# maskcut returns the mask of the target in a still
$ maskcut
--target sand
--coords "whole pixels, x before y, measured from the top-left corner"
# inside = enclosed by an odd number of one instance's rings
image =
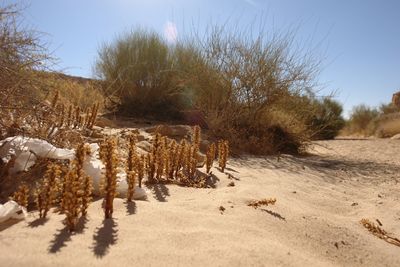
[[[11,221],[0,225],[0,266],[210,266],[400,266],[400,248],[384,241],[369,233],[359,222],[363,218],[381,221],[384,229],[400,238],[400,140],[336,140],[315,143],[310,156],[298,157],[284,155],[279,159],[275,157],[247,157],[229,160],[227,172],[231,175],[223,174],[214,168],[215,188],[199,189],[181,187],[174,185],[157,185],[149,189],[149,201],[137,201],[128,205],[123,199],[115,199],[113,220],[104,220],[100,199],[90,205],[87,221],[81,220],[78,233],[70,235],[62,223],[63,216],[52,212],[46,221],[40,220],[36,212],[31,213],[26,221]],[[273,197],[277,199],[276,205],[256,209],[247,206],[247,201]],[[227,186],[232,180],[236,186]]]

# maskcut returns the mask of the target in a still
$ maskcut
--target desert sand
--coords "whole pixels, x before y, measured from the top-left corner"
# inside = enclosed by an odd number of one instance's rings
[[[148,189],[148,200],[127,204],[124,199],[115,199],[113,220],[103,220],[101,200],[97,200],[90,206],[87,221],[81,221],[78,232],[70,235],[62,223],[63,215],[51,213],[47,221],[39,220],[37,212],[31,212],[25,221],[9,221],[0,225],[0,266],[400,266],[400,248],[374,236],[359,223],[363,217],[375,222],[378,218],[386,231],[400,238],[400,140],[335,140],[315,142],[308,156],[296,157],[288,155],[265,157],[245,157],[229,160],[226,175],[214,168],[214,188],[200,189],[180,187],[175,185],[156,185]],[[278,199],[275,205],[256,209],[247,206],[248,201],[272,197]],[[236,186],[227,186],[233,181]]]

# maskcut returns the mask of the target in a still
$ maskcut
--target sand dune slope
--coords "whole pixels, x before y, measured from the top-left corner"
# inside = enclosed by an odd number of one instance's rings
[[[389,244],[369,233],[359,222],[361,218],[379,219],[384,229],[400,238],[400,142],[396,140],[340,140],[316,143],[311,156],[304,157],[282,156],[279,160],[275,157],[259,158],[251,157],[231,160],[226,171],[229,176],[214,169],[215,179],[215,188],[202,189],[186,188],[170,185],[157,185],[149,188],[149,201],[137,201],[128,205],[123,199],[115,199],[114,219],[104,221],[100,199],[90,206],[88,220],[80,222],[80,232],[70,235],[65,229],[62,223],[63,216],[51,212],[48,221],[39,221],[37,213],[32,213],[26,222],[10,222],[0,225],[0,266],[225,266],[400,266],[400,247]],[[255,209],[247,206],[247,201],[274,196],[277,200],[276,205]],[[236,186],[227,186],[232,180]]]

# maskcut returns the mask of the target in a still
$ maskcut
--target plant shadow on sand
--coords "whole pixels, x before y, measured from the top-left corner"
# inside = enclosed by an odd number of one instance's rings
[[[236,173],[240,173],[238,171],[232,168],[228,167],[226,167],[225,170]],[[219,169],[219,168],[218,167],[218,169]]]
[[[156,183],[158,184],[148,184],[147,187],[152,191],[154,196],[158,201],[163,202],[167,202],[167,197],[170,196],[169,190],[167,186],[165,184],[161,183]]]
[[[0,226],[0,232],[1,232],[14,225],[22,221],[23,220],[11,219],[1,223]]]
[[[131,215],[136,214],[137,210],[137,206],[135,202],[136,201],[126,201],[127,215]]]
[[[101,227],[96,228],[96,232],[93,237],[93,245],[92,249],[94,254],[98,257],[102,258],[103,257],[108,253],[109,249],[111,246],[116,244],[118,236],[117,224],[113,218],[109,218],[111,219],[104,219]]]
[[[86,228],[85,225],[88,220],[86,217],[80,217],[78,223],[76,227],[76,231],[74,232],[70,232],[67,226],[61,229],[57,230],[57,234],[54,234],[54,238],[51,242],[50,246],[48,250],[51,253],[56,253],[60,251],[62,247],[65,247],[67,242],[71,240],[71,236],[75,234],[78,234],[83,233]]]
[[[28,223],[28,226],[34,228],[44,225],[49,219],[47,218],[38,218],[33,221]]]
[[[199,177],[206,177],[205,183],[205,187],[208,188],[216,188],[217,183],[221,180],[217,177],[217,176],[212,173],[212,171],[209,173],[208,174],[203,172],[199,170],[196,171],[196,176]]]
[[[327,156],[322,156],[309,154],[302,156],[282,155],[279,160],[273,156],[254,158],[244,158],[237,160],[234,164],[242,167],[257,168],[276,169],[285,172],[299,174],[306,172],[314,173],[321,177],[327,182],[334,184],[347,180],[351,180],[351,178],[356,178],[358,182],[362,182],[374,184],[378,184],[384,181],[389,181],[393,182],[397,177],[393,177],[400,172],[400,167],[394,164],[380,163],[370,161],[354,160],[346,158],[338,158]],[[400,177],[398,177],[396,181],[400,182]],[[380,177],[382,179],[376,179],[376,177]]]
[[[282,220],[286,222],[286,218],[282,216],[278,213],[267,209],[261,209],[261,211],[265,212],[280,220]]]

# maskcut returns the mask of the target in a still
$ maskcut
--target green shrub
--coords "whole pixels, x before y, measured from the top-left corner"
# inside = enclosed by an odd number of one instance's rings
[[[102,79],[108,82],[105,91],[105,95],[109,97],[117,97],[119,111],[126,114],[136,115],[153,116],[159,117],[166,115],[172,117],[176,116],[183,107],[182,94],[176,75],[175,63],[176,59],[172,56],[173,52],[173,48],[168,46],[166,42],[157,33],[140,29],[120,36],[111,44],[104,44],[99,53],[95,68],[97,75]]]
[[[233,150],[262,154],[281,152],[299,152],[310,139],[312,131],[307,123],[314,111],[309,109],[309,104],[314,102],[313,90],[319,62],[311,56],[293,48],[293,36],[276,34],[267,39],[262,31],[254,38],[248,33],[228,30],[222,27],[214,27],[202,37],[192,35],[174,45],[168,45],[163,38],[153,32],[140,30],[123,35],[111,44],[105,45],[100,49],[95,68],[99,77],[106,81],[107,86],[105,90],[106,95],[116,103],[120,111],[135,115],[144,115],[177,117],[183,110],[198,110],[203,115],[213,137],[229,140]],[[326,111],[327,118],[330,111]]]
[[[392,104],[394,103],[390,103],[388,104],[384,104],[380,105],[379,110],[380,113],[386,115],[386,114],[390,114],[400,112],[400,107],[398,107],[394,105]]]
[[[313,132],[313,139],[334,139],[339,133],[345,125],[345,121],[342,115],[343,109],[340,103],[336,101],[331,98],[324,98],[321,100],[315,100],[313,104],[314,108],[313,114],[310,120],[309,124]]]
[[[377,127],[377,120],[379,115],[379,111],[375,108],[371,108],[363,104],[354,107],[351,113],[350,118],[346,127],[348,132],[352,134],[358,134],[368,136],[374,134]]]

